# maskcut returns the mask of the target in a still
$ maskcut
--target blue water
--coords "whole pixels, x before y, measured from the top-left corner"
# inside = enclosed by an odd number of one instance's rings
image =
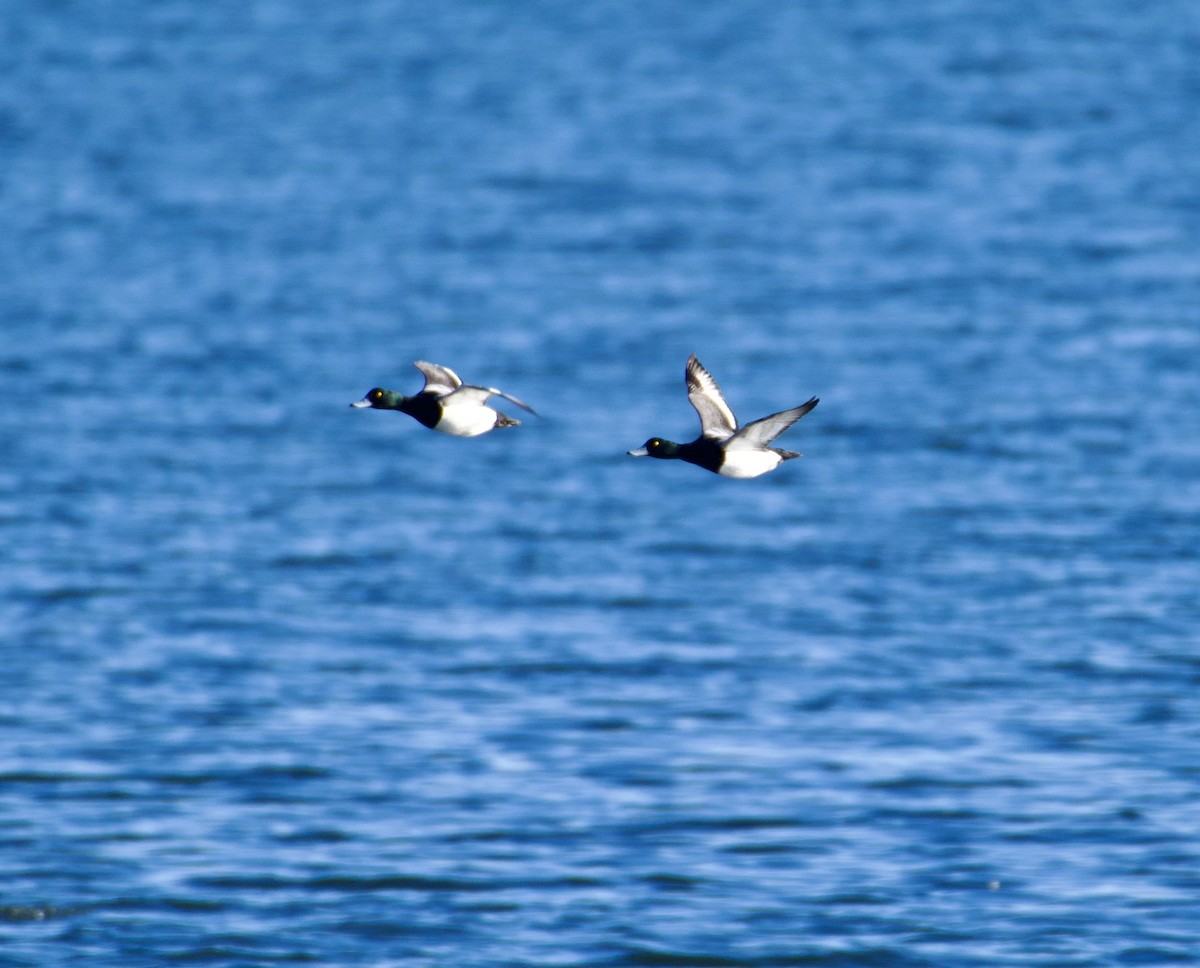
[[[1200,195],[1200,17],[1182,2],[863,2],[451,3],[183,0],[94,4],[33,0],[0,6],[0,536],[0,965],[657,966],[1066,966],[1194,964],[1200,957]],[[697,424],[684,396],[683,363],[698,353],[746,420],[820,396],[822,404],[779,442],[806,455],[758,481],[727,481],[687,465],[625,458],[651,434],[689,440]],[[431,359],[530,401],[546,418],[471,441],[438,436],[403,415],[349,409],[373,385],[415,390],[413,359]]]

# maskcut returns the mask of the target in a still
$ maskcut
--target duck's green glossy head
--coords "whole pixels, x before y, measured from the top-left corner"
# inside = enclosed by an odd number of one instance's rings
[[[354,408],[398,409],[404,398],[401,393],[377,387],[370,390],[361,400],[351,403],[350,406]]]
[[[667,459],[677,457],[680,444],[660,438],[655,437],[646,441],[642,448],[626,452],[631,456],[648,456]]]

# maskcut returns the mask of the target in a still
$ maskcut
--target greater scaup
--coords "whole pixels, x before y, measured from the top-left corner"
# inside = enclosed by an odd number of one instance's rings
[[[649,439],[641,449],[628,451],[629,455],[683,460],[723,476],[734,478],[753,478],[773,470],[783,461],[802,456],[798,453],[767,446],[776,438],[816,406],[819,401],[816,397],[799,406],[752,422],[739,429],[736,419],[714,378],[693,353],[686,364],[686,381],[689,400],[701,419],[701,435],[694,441],[682,444],[656,437]]]
[[[449,368],[424,361],[415,361],[414,366],[425,376],[425,386],[414,396],[405,396],[398,392],[377,387],[372,389],[361,400],[351,403],[351,407],[399,411],[408,414],[427,427],[449,435],[465,437],[479,436],[496,428],[518,426],[521,422],[487,406],[487,401],[497,395],[536,415],[536,411],[520,400],[498,389],[464,384],[457,374]]]

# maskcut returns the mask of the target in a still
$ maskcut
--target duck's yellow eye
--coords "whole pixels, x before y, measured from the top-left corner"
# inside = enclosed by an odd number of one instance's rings
[[[372,391],[370,395],[371,399],[376,400],[381,399],[382,393],[379,389],[375,389],[377,390]]]

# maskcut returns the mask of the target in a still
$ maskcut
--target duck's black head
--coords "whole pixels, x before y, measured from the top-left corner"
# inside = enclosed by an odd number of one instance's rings
[[[648,456],[665,459],[675,458],[679,456],[680,444],[657,437],[653,437],[646,441],[642,448],[626,452],[631,456]]]
[[[360,400],[349,405],[355,408],[398,409],[405,398],[398,392],[377,387],[372,389]]]

